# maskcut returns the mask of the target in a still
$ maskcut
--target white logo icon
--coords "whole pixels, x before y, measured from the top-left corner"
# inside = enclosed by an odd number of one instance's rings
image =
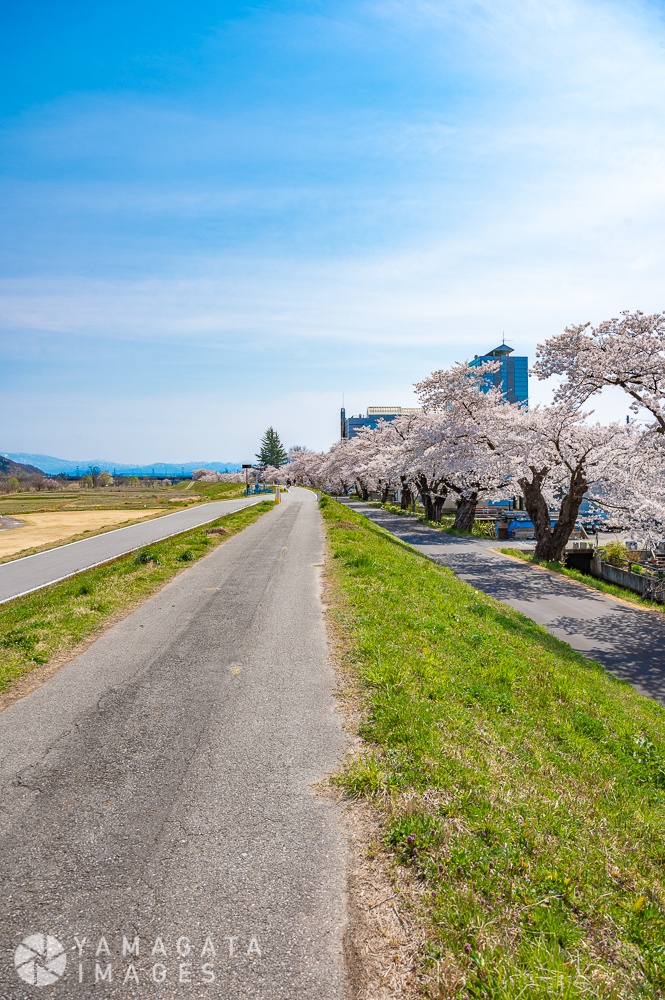
[[[40,987],[51,985],[61,978],[65,970],[67,962],[67,957],[65,949],[59,940],[49,935],[35,934],[25,938],[15,951],[14,962],[16,970],[20,978],[26,983]]]

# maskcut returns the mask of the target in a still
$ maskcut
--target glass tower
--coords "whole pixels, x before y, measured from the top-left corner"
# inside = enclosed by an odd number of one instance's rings
[[[476,367],[486,362],[500,362],[499,369],[485,378],[484,391],[488,391],[491,387],[495,386],[501,389],[507,402],[528,405],[528,358],[524,356],[511,356],[514,350],[504,343],[486,354],[481,356],[477,356],[469,363],[469,367]]]

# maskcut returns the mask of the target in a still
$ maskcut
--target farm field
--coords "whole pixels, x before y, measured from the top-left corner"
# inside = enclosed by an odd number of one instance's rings
[[[20,492],[0,494],[0,516],[11,517],[25,522],[25,526],[0,532],[0,562],[16,556],[18,552],[30,551],[63,543],[84,534],[105,530],[161,514],[211,501],[234,499],[243,495],[243,484],[231,483],[202,483],[191,481],[164,487],[157,484],[112,486],[96,489],[85,489],[75,485],[61,490]]]
[[[17,527],[0,531],[0,561],[16,557],[19,553],[41,549],[56,544],[61,544],[86,534],[114,528],[165,513],[163,508],[151,508],[140,510],[122,509],[52,511],[24,514],[19,518],[24,523]]]
[[[139,510],[150,507],[161,507],[165,510],[172,510],[209,500],[232,500],[243,495],[244,483],[200,483],[191,481],[187,483],[178,483],[174,486],[107,486],[101,489],[84,490],[77,486],[60,490],[45,490],[20,493],[0,493],[0,514],[14,516],[52,510]]]
[[[0,494],[0,515],[18,516],[25,514],[51,511],[88,510],[117,510],[121,509],[136,510],[159,507],[170,510],[178,507],[200,502],[204,497],[193,489],[187,490],[183,487],[173,488],[159,488],[153,487],[129,489],[109,487],[101,489],[87,490],[76,487],[70,489]]]
[[[79,644],[100,633],[178,573],[198,560],[274,507],[273,502],[263,502],[228,514],[208,524],[160,541],[37,591],[17,598],[0,606],[0,694],[37,666],[49,664],[56,656],[63,663]],[[0,712],[4,705],[0,696]]]

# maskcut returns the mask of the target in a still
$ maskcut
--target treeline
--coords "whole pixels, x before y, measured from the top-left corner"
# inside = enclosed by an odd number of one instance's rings
[[[36,491],[49,490],[61,488],[61,481],[48,476],[41,470],[36,467],[15,462],[8,458],[0,456],[0,492]]]

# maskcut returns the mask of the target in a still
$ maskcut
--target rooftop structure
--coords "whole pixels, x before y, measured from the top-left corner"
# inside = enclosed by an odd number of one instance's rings
[[[345,408],[340,410],[341,438],[350,438],[357,435],[360,428],[365,427],[373,429],[377,427],[380,420],[392,421],[399,416],[406,415],[418,412],[418,408],[414,407],[388,406],[373,406],[367,408],[366,415],[351,416],[347,418]]]

